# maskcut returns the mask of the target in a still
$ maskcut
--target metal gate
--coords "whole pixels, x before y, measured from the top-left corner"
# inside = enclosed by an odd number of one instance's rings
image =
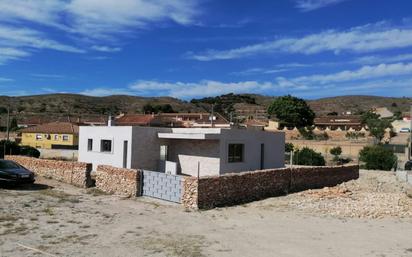
[[[181,202],[181,197],[183,182],[183,176],[167,174],[153,171],[143,170],[142,173],[143,178],[141,187],[142,189],[142,195],[179,203]]]

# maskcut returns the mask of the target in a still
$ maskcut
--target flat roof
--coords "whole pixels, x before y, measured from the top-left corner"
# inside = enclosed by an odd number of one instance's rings
[[[212,133],[167,133],[158,133],[158,138],[167,139],[183,139],[202,140],[215,140],[220,138],[220,134]]]

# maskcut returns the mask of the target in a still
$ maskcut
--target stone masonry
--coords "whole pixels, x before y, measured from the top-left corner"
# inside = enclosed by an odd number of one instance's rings
[[[92,169],[91,164],[86,163],[69,161],[49,160],[28,157],[20,156],[16,156],[10,155],[5,157],[5,159],[14,161],[34,172],[36,175],[60,181],[66,183],[74,185],[80,187],[87,187],[91,186],[91,178],[90,174]]]
[[[131,169],[118,168],[106,165],[98,165],[96,173],[96,188],[106,193],[120,195],[130,197],[140,196],[140,171]]]
[[[276,169],[237,173],[228,174],[220,176],[211,176],[196,178],[186,178],[184,182],[182,198],[182,203],[185,208],[196,209],[208,209],[223,206],[227,206],[244,203],[297,191],[328,186],[333,186],[359,177],[359,166],[355,165],[347,165],[349,166],[327,167],[300,167]]]

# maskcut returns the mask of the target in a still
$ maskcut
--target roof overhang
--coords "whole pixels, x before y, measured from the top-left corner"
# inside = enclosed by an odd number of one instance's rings
[[[220,134],[216,134],[198,133],[158,133],[158,138],[167,139],[181,139],[200,140],[217,140],[220,138]]]

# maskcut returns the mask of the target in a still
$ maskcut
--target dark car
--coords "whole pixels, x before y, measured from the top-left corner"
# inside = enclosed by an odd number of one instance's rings
[[[15,184],[31,184],[35,182],[34,174],[33,172],[18,164],[12,161],[6,160],[0,160],[0,183]]]
[[[408,171],[412,170],[412,160],[408,161],[405,163],[405,170],[409,170]]]

